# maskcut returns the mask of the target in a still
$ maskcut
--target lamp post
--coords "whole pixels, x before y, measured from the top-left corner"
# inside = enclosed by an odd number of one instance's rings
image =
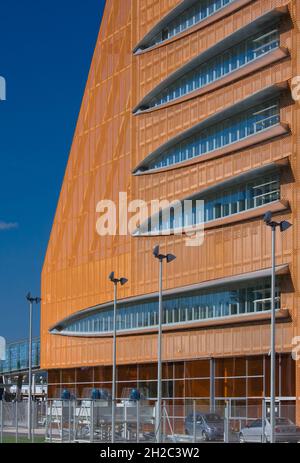
[[[115,441],[115,409],[116,403],[115,405],[116,397],[116,339],[117,329],[116,325],[117,305],[117,286],[119,282],[122,286],[126,284],[128,280],[123,277],[119,279],[115,277],[114,271],[109,274],[109,279],[114,285],[114,299],[113,322],[113,357],[112,380],[112,431],[111,442],[114,443]]]
[[[157,410],[158,414],[157,419],[156,440],[160,444],[162,435],[161,428],[161,416],[162,394],[162,333],[163,313],[162,294],[163,272],[163,262],[165,259],[167,263],[169,263],[176,259],[176,256],[172,254],[168,254],[164,255],[160,253],[159,246],[155,246],[153,250],[153,254],[155,258],[159,260],[159,308],[158,312],[159,316],[158,325],[158,344],[157,348],[158,356],[158,363],[157,386]]]
[[[40,303],[41,299],[40,297],[32,297],[30,292],[26,297],[26,298],[29,303],[29,335],[28,358],[28,381],[29,385],[28,394],[28,439],[31,440],[32,434],[32,415],[31,411],[32,395],[32,319],[33,303],[35,302],[36,304]]]
[[[267,226],[271,227],[272,234],[271,247],[272,268],[271,273],[271,347],[270,351],[271,355],[270,376],[270,416],[271,434],[270,439],[271,443],[275,443],[275,404],[276,390],[275,386],[276,370],[276,328],[275,305],[275,298],[276,262],[275,264],[276,256],[275,250],[276,242],[276,230],[278,226],[282,233],[290,227],[291,227],[291,223],[285,221],[277,222],[272,220],[272,212],[268,211],[264,216],[264,221]]]

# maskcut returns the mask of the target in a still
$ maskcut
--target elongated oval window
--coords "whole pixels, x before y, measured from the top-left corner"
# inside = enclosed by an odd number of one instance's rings
[[[186,323],[191,322],[254,313],[271,310],[271,292],[268,280],[263,279],[255,284],[237,283],[232,287],[220,288],[213,290],[201,290],[165,297],[163,303],[163,321],[165,325]],[[117,331],[126,331],[155,327],[158,323],[158,300],[153,298],[136,304],[130,303],[124,304],[120,303],[117,313]],[[63,328],[60,332],[67,334],[102,333],[113,332],[113,306],[107,309],[73,322]],[[279,289],[276,289],[276,308],[280,308],[280,298]]]
[[[179,163],[198,157],[238,142],[244,139],[257,134],[276,125],[280,122],[279,100],[271,100],[236,115],[219,123],[201,131],[197,134],[173,146],[160,154],[155,159],[146,160],[141,164],[137,172],[141,171],[152,170],[170,166]]]
[[[236,0],[201,0],[196,2],[163,27],[158,34],[153,37],[149,38],[149,40],[139,46],[139,49],[146,49],[170,39],[190,28],[216,13],[223,8]]]
[[[195,195],[192,200],[182,201],[177,209],[172,207],[160,212],[157,217],[152,217],[138,228],[134,234],[135,236],[153,234],[169,231],[171,233],[177,229],[183,229],[187,228],[191,225],[195,226],[204,223],[234,215],[242,212],[260,207],[280,199],[280,177],[279,172],[274,172],[267,175],[262,175],[246,183],[238,184],[228,188],[222,189],[216,193],[207,195]],[[188,204],[190,214],[186,213],[185,206],[186,201]],[[197,206],[199,198],[201,201],[201,207]]]
[[[182,97],[194,91],[202,88],[218,80],[243,67],[279,47],[279,32],[278,27],[272,26],[225,51],[222,54],[215,56],[208,61],[200,65],[177,80],[170,86],[162,91],[156,96],[151,99],[148,103],[143,105],[140,111],[155,107],[157,107]]]

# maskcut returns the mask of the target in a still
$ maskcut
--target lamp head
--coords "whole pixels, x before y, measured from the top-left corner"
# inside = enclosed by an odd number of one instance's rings
[[[159,256],[159,245],[156,245],[153,249],[153,253],[154,257],[158,258]]]
[[[29,301],[32,299],[30,291],[26,296],[26,299]]]
[[[267,211],[265,214],[263,219],[266,224],[269,225],[271,223],[272,219],[272,213],[271,211]]]
[[[287,221],[283,221],[281,222],[280,223],[280,231],[283,232],[285,231],[293,225],[289,222]]]
[[[167,262],[168,263],[169,263],[175,260],[176,258],[176,256],[172,254],[167,254],[166,258]]]
[[[115,278],[114,275],[114,271],[112,271],[109,275],[109,277],[108,277],[110,281],[114,282]]]
[[[119,279],[121,286],[125,285],[128,281],[128,279],[124,277],[123,277]]]

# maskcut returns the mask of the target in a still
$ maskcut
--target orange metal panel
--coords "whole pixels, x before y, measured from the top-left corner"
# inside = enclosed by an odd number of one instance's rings
[[[120,290],[120,298],[155,292],[158,283],[157,266],[152,256],[152,249],[158,238],[99,237],[96,232],[96,203],[103,198],[118,201],[118,191],[128,192],[128,197],[147,200],[183,198],[224,179],[289,156],[292,174],[282,185],[282,196],[291,206],[291,211],[281,211],[279,217],[291,220],[294,226],[276,242],[277,264],[290,263],[292,284],[282,295],[282,305],[290,310],[292,322],[278,324],[277,349],[283,352],[290,352],[293,335],[299,334],[300,300],[300,210],[299,206],[300,158],[300,107],[290,99],[282,99],[281,120],[291,126],[291,134],[260,143],[222,157],[152,175],[133,177],[130,171],[148,154],[167,140],[220,110],[274,83],[288,81],[295,75],[300,75],[300,36],[299,27],[291,27],[291,19],[283,20],[281,28],[281,46],[288,48],[291,56],[258,69],[229,85],[152,112],[133,116],[131,111],[141,99],[164,78],[210,46],[269,10],[285,4],[284,0],[258,0],[250,2],[227,17],[187,34],[175,41],[137,56],[132,55],[132,48],[159,20],[178,4],[180,0],[107,0],[102,22],[78,120],[42,272],[41,368],[58,368],[111,363],[111,340],[70,338],[50,335],[47,329],[61,319],[79,310],[112,300],[112,287],[106,276],[113,270],[128,277],[130,283]],[[178,236],[162,237],[160,241],[163,248],[175,253],[177,258],[164,277],[165,288],[171,288],[270,267],[270,232],[258,217],[206,231],[204,246],[189,249]],[[213,356],[246,355],[269,352],[269,328],[267,323],[243,326],[210,328],[164,334],[164,358],[169,360]],[[142,335],[118,338],[118,363],[149,362],[156,359],[156,334]],[[300,24],[300,4],[294,0],[288,5],[293,22]],[[297,387],[300,392],[300,376],[297,372]]]

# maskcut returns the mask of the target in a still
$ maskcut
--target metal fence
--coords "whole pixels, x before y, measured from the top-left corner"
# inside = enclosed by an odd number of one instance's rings
[[[205,399],[172,399],[163,401],[161,414],[158,413],[157,402],[153,401],[143,401],[117,400],[116,407],[115,442],[142,443],[155,443],[160,425],[163,443],[171,442],[176,443],[189,442],[193,443],[216,442],[260,442],[264,443],[270,440],[270,423],[269,419],[270,407],[268,400],[247,400],[238,398],[236,399],[220,399],[212,403]],[[33,442],[42,437],[49,442],[89,442],[110,443],[112,438],[112,402],[103,400],[56,400],[52,399],[45,402],[32,402]],[[5,441],[5,435],[15,436],[16,443],[27,432],[28,410],[28,402],[5,403],[3,400],[0,404],[0,442]],[[276,402],[276,422],[275,437],[277,442],[300,442],[300,428],[295,425],[296,419],[295,400],[281,400]],[[162,418],[158,424],[158,416]]]
[[[19,401],[11,402],[5,402],[4,400],[0,402],[0,442],[5,442],[5,438],[8,436],[14,437],[16,442],[24,436],[28,434],[28,401],[17,402]],[[31,405],[32,431],[32,436],[31,438],[34,443],[36,437],[45,436],[47,409],[47,402],[43,401],[35,402],[33,401]]]

